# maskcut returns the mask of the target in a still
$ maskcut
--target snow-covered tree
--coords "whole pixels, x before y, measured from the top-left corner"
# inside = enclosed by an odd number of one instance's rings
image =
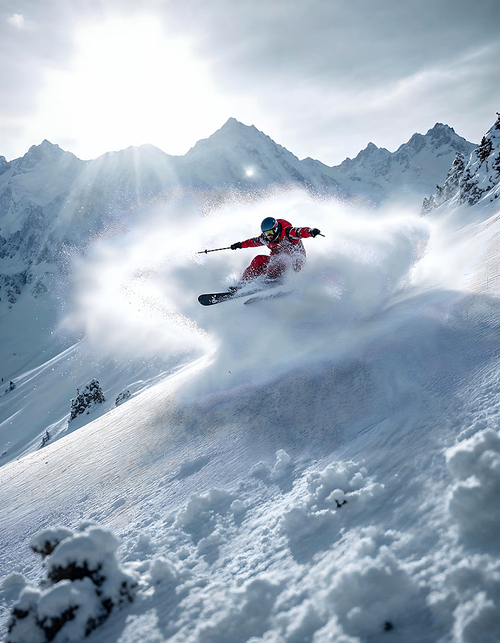
[[[81,391],[78,388],[76,397],[71,400],[71,410],[70,421],[74,420],[79,415],[84,413],[88,414],[93,407],[97,404],[105,401],[105,397],[103,392],[97,379],[93,378]]]
[[[73,642],[80,641],[105,621],[112,612],[133,601],[137,584],[136,580],[119,566],[115,556],[119,543],[111,532],[96,525],[83,525],[77,533],[63,527],[44,530],[34,537],[30,544],[32,549],[44,558],[48,577],[39,588],[26,587],[11,612],[6,643],[25,643],[29,642],[46,643],[55,640]]]

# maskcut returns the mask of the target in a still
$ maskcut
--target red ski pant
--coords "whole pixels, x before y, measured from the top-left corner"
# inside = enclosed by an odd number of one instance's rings
[[[263,275],[265,275],[271,279],[279,279],[290,268],[297,272],[301,270],[305,262],[305,257],[301,254],[291,256],[287,254],[276,254],[271,256],[262,255],[258,255],[253,259],[251,263],[244,272],[242,276],[242,281],[248,281]]]

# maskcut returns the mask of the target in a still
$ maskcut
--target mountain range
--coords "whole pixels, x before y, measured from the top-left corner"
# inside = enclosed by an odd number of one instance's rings
[[[33,145],[23,157],[9,161],[0,155],[0,298],[11,306],[25,287],[29,286],[35,296],[46,291],[52,274],[63,270],[69,256],[75,249],[79,251],[98,235],[122,225],[130,212],[151,203],[163,203],[188,195],[203,213],[209,213],[228,200],[259,199],[279,189],[302,189],[314,196],[358,201],[371,206],[398,200],[417,207],[444,177],[456,153],[469,156],[476,146],[459,136],[449,126],[438,123],[424,135],[415,134],[394,153],[371,143],[353,159],[347,159],[337,167],[331,167],[310,158],[301,160],[253,126],[246,126],[231,117],[223,127],[207,139],[201,140],[183,156],[170,156],[150,144],[107,153],[94,160],[84,161],[46,140],[39,145]]]

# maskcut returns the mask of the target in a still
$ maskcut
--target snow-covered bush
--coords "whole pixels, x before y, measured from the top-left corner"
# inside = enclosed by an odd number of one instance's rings
[[[43,559],[51,554],[57,546],[60,543],[64,540],[73,536],[73,531],[70,530],[64,527],[58,527],[44,530],[31,539],[30,546],[33,551],[41,555]]]
[[[39,589],[29,587],[24,589],[12,611],[8,626],[7,643],[47,643],[51,641],[69,642],[81,640],[105,621],[112,612],[133,601],[136,585],[135,579],[121,568],[116,560],[115,553],[119,543],[110,531],[95,525],[88,525],[76,532],[63,528],[45,530],[33,538],[30,544],[33,550],[44,557],[48,578]]]
[[[74,420],[79,415],[84,413],[88,414],[95,405],[105,401],[105,397],[98,381],[94,377],[81,391],[77,388],[77,394],[75,398],[71,400],[71,410],[70,421]]]
[[[130,391],[128,389],[123,391],[117,396],[117,397],[115,401],[115,406],[119,406],[120,405],[129,399],[130,399],[131,395]]]

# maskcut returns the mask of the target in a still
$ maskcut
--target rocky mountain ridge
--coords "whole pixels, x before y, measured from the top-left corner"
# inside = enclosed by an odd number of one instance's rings
[[[423,201],[422,212],[426,215],[446,207],[457,207],[464,204],[473,206],[481,203],[485,204],[492,203],[500,196],[500,114],[497,114],[497,120],[487,133],[483,137],[480,144],[467,159],[462,153],[457,152],[446,178],[442,186],[438,185],[436,193]]]

